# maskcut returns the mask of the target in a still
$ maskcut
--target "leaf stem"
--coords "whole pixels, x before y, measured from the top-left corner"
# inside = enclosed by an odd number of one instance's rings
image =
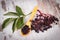
[[[27,16],[31,14],[33,12],[30,13],[24,16]]]

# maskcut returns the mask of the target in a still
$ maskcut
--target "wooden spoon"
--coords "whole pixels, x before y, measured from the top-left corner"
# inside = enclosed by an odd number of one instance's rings
[[[20,34],[23,36],[25,36],[29,34],[31,30],[30,31],[31,28],[31,21],[34,17],[36,14],[38,7],[39,6],[35,6],[33,10],[29,19],[20,31]],[[28,28],[30,28],[30,29],[26,31],[29,31],[27,34],[24,34],[22,31],[22,30],[27,24]],[[25,30],[26,30],[26,29],[25,28]]]

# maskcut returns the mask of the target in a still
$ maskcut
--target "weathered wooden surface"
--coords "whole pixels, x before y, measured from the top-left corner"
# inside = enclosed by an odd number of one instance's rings
[[[19,30],[14,32],[13,34],[11,29],[12,27],[12,25],[11,27],[12,23],[9,25],[8,24],[7,28],[5,28],[3,32],[1,30],[0,35],[0,40],[5,40],[3,39],[10,40],[60,40],[60,27],[59,29],[58,25],[53,25],[54,27],[50,29],[47,31],[46,30],[43,34],[42,32],[38,33],[38,34],[33,31],[32,30],[31,34],[26,37],[23,37],[20,35],[20,31]],[[0,0],[0,28],[4,19],[9,18],[5,16],[2,15],[9,11],[14,11],[15,13],[15,6],[17,5],[21,7],[25,15],[26,14],[27,14],[31,12],[31,11],[34,7],[35,6],[37,5],[37,0],[5,0],[6,4],[6,10],[5,12],[3,8],[2,8],[1,1],[3,0]],[[52,2],[49,0],[50,2],[50,4],[47,0],[45,1],[40,0],[40,7],[39,7],[41,11],[45,13],[49,13],[53,15],[55,15],[59,17],[58,15],[60,14],[56,15],[58,14],[55,14],[56,9],[55,11],[55,9],[52,5]],[[26,22],[29,17],[26,17],[25,20]],[[42,5],[42,1],[43,3],[45,5]],[[43,7],[42,8],[42,6],[43,6]],[[59,14],[59,11],[58,12]],[[56,11],[56,13],[57,13],[57,12]],[[6,37],[5,38],[5,36],[6,36]]]

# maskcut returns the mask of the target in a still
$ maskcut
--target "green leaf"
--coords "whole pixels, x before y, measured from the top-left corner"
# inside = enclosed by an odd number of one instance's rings
[[[13,33],[15,31],[17,27],[16,28],[17,19],[17,17],[14,21],[12,28]]]
[[[3,15],[7,16],[18,16],[18,14],[14,12],[9,12]]]
[[[13,33],[16,29],[20,29],[24,24],[23,19],[23,17],[19,17],[21,18],[17,18],[16,21],[15,19],[12,27]]]
[[[17,29],[20,29],[24,24],[23,17],[20,17],[17,22]]]
[[[24,15],[22,9],[20,7],[16,6],[16,11],[20,17],[20,15]]]
[[[16,19],[14,18],[8,18],[5,20],[4,21],[2,25],[2,29],[3,29],[10,23],[14,20]]]

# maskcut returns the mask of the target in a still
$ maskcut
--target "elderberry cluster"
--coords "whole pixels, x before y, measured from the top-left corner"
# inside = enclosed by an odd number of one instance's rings
[[[37,10],[40,14],[36,16],[36,18],[35,19],[31,21],[31,30],[35,30],[35,32],[39,33],[39,31],[45,32],[44,31],[50,28],[52,28],[51,24],[54,23],[58,24],[54,21],[58,21],[57,22],[59,21],[58,18],[55,17],[55,16],[48,14],[41,13],[39,10]]]

